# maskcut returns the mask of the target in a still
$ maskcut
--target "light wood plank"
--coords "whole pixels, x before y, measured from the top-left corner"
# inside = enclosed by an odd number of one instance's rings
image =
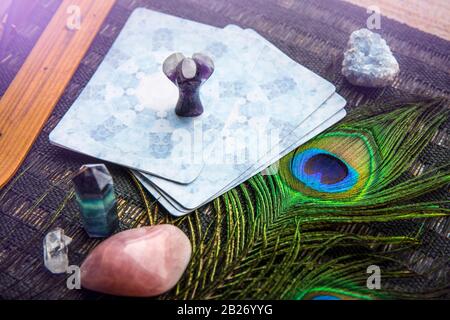
[[[344,0],[346,1],[365,8],[374,5],[379,7],[382,15],[396,20],[418,29],[438,36],[446,40],[450,40],[450,2],[447,0]],[[381,21],[381,28],[382,26],[382,19]]]
[[[18,169],[51,113],[78,66],[116,0],[64,0],[50,22],[9,87],[0,101],[0,188],[5,185]],[[82,20],[80,30],[69,30],[66,26],[68,18],[67,7],[75,5],[80,7]]]

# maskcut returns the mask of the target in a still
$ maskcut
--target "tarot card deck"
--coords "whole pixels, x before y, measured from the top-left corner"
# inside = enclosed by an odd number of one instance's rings
[[[140,182],[172,215],[180,216],[191,212],[277,162],[283,156],[345,117],[345,100],[336,93],[332,84],[293,60],[255,31],[232,25],[221,28],[210,26],[141,8],[134,11],[102,63],[80,96],[50,135],[51,142],[62,147],[131,168]],[[175,51],[190,56],[195,53],[206,54],[214,60],[215,71],[202,88],[201,97],[205,112],[197,117],[178,117],[174,111],[178,95],[177,89],[162,72],[162,62]]]

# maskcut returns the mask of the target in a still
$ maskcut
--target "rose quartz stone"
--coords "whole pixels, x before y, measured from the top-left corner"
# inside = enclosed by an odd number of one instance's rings
[[[182,276],[189,262],[191,254],[191,245],[187,236],[177,227],[165,224],[128,230],[119,233],[102,242],[90,253],[81,266],[81,285],[85,288],[95,291],[113,295],[143,297],[157,296],[173,288]]]

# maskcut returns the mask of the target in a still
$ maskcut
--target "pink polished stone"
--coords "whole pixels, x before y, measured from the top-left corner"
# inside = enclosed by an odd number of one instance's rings
[[[113,295],[143,297],[157,296],[173,288],[182,276],[189,262],[191,254],[191,245],[187,236],[177,227],[165,224],[128,230],[119,233],[102,242],[90,253],[81,266],[81,283],[83,287],[91,290]]]

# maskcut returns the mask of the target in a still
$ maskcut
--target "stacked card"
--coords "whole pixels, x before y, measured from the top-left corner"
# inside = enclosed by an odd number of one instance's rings
[[[336,93],[332,84],[294,61],[253,30],[240,28],[234,25],[218,28],[144,9],[138,9],[133,12],[121,33],[91,80],[50,136],[51,143],[107,161],[114,162],[129,167],[147,190],[172,214],[178,216],[189,213],[265,169],[283,156],[337,122],[345,116],[345,100]],[[192,118],[178,117],[174,111],[179,91],[162,72],[162,62],[174,52],[182,52],[186,57],[198,52],[212,57],[216,70],[200,90],[205,112],[201,116]]]

